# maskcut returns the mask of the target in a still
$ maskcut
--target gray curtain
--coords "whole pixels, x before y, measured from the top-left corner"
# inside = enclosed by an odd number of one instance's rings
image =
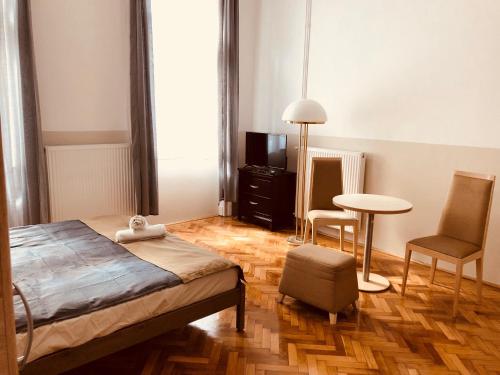
[[[137,213],[143,215],[157,215],[159,210],[158,203],[158,184],[157,173],[156,140],[154,114],[152,43],[151,18],[151,9],[149,0],[130,0],[130,62],[131,108],[132,158],[134,182],[136,197]]]
[[[4,165],[6,174],[7,196],[9,212],[9,225],[14,226],[47,222],[49,218],[47,174],[45,160],[41,138],[40,115],[38,101],[37,83],[34,58],[30,8],[28,0],[1,0],[0,5],[0,110],[3,149],[4,153]]]
[[[219,38],[218,70],[219,80],[219,192],[220,200],[224,202],[224,216],[229,214],[228,207],[234,207],[237,199],[237,178],[238,156],[238,116],[239,94],[239,5],[238,0],[219,0],[219,17],[220,21]],[[233,214],[237,211],[233,209]]]

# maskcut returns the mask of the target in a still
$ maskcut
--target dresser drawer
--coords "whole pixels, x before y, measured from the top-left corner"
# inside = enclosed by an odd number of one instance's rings
[[[256,212],[248,216],[247,219],[259,225],[266,226],[264,227],[272,228],[273,226],[272,216],[265,214]]]
[[[293,215],[295,200],[295,187],[296,177],[295,173],[283,171],[279,173],[262,174],[257,168],[245,167],[238,169],[238,218],[259,225],[275,230],[293,225]]]
[[[272,194],[272,181],[267,179],[261,178],[255,176],[249,175],[240,181],[243,192],[250,194],[253,194],[268,198],[271,198]]]
[[[271,199],[252,194],[245,193],[241,198],[240,204],[242,209],[247,215],[251,215],[255,213],[259,213],[270,214],[272,213],[272,201]]]

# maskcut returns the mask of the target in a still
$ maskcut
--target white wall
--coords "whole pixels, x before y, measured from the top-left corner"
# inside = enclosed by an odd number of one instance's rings
[[[311,128],[312,134],[333,136],[500,148],[500,94],[500,34],[497,26],[500,19],[500,2],[492,0],[474,2],[466,0],[413,1],[327,0],[313,0],[309,81],[309,97],[317,99],[325,106],[330,120],[328,126]],[[256,43],[254,48],[255,80],[253,123],[250,128],[286,132],[290,129],[279,120],[283,109],[293,99],[300,97],[305,8],[305,0],[254,1],[259,16],[255,17]]]
[[[253,116],[254,112],[253,108],[254,98],[254,85],[255,63],[254,65],[256,42],[256,35],[258,31],[255,26],[259,16],[258,9],[255,2],[251,0],[241,0],[239,4],[240,23],[239,24],[239,41],[240,45],[239,54],[239,99],[242,104],[239,109],[239,126],[243,129],[252,128],[253,124]]]
[[[39,87],[42,126],[44,132],[83,132],[128,131],[130,122],[129,75],[129,8],[127,0],[73,0],[31,0],[35,55]]]
[[[366,151],[368,156],[366,182],[366,192],[401,196],[413,202],[416,208],[410,214],[376,219],[374,246],[401,256],[407,239],[434,233],[453,170],[461,169],[500,175],[500,74],[500,35],[496,26],[500,23],[500,2],[490,0],[475,2],[466,0],[410,1],[381,0],[375,2],[368,0],[313,0],[309,84],[309,97],[319,100],[327,109],[329,121],[326,125],[310,127],[310,146],[316,146]],[[248,118],[241,119],[241,140],[245,130],[282,132],[289,134],[289,167],[293,170],[297,128],[281,122],[281,113],[288,103],[301,96],[302,54],[304,32],[305,0],[241,0],[258,14],[252,20],[255,31],[251,44],[242,40],[239,48],[254,59],[253,100],[240,101],[242,107],[249,106],[241,114],[251,113]],[[495,195],[486,254],[485,279],[500,285],[500,276],[496,270],[500,265],[500,234],[496,230],[500,222],[500,192],[498,188]],[[474,267],[468,267],[466,273],[473,275]]]
[[[260,0],[242,0],[239,6],[251,8],[253,12],[245,13],[240,12],[240,24],[250,23],[246,18],[253,17],[252,34],[253,39],[250,45],[246,39],[240,38],[240,54],[247,56],[253,56],[254,69],[246,69],[250,74],[253,70],[253,76],[244,78],[240,83],[240,90],[246,91],[245,83],[251,81],[254,89],[252,102],[240,97],[240,129],[244,130],[267,131],[279,131],[282,123],[281,118],[281,113],[288,103],[300,97],[301,91],[304,22],[305,12],[305,2],[298,0],[274,0],[270,1]],[[252,118],[250,122],[244,117],[250,104],[252,108]]]
[[[330,116],[330,125],[315,133],[333,136],[500,148],[500,75],[498,71],[500,64],[500,34],[498,28],[500,20],[500,3],[495,0],[477,1],[462,0],[413,1],[348,1],[313,0],[310,78],[310,96],[321,100]]]

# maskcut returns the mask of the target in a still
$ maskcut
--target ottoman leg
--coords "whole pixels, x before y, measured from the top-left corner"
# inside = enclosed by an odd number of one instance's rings
[[[337,322],[337,313],[329,313],[329,317],[330,323],[331,325],[335,325]]]
[[[284,299],[286,295],[284,294],[280,294],[279,303],[283,303]]]

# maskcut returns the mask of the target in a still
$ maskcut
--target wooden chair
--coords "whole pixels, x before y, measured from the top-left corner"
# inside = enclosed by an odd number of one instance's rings
[[[340,249],[344,252],[345,226],[353,226],[353,256],[357,259],[357,246],[359,222],[353,215],[346,212],[333,204],[332,198],[343,193],[342,168],[342,163],[341,158],[332,158],[316,157],[312,159],[309,202],[304,239],[304,243],[308,241],[309,231],[312,226],[312,243],[316,244],[316,240],[318,227],[332,225],[340,227]]]
[[[453,177],[452,185],[441,218],[438,230],[436,235],[414,239],[408,242],[406,246],[404,273],[401,293],[404,297],[411,255],[413,251],[432,256],[432,264],[429,283],[433,283],[438,259],[456,264],[455,289],[453,308],[453,317],[456,317],[463,269],[463,265],[471,261],[476,260],[477,299],[481,302],[483,263],[483,258],[495,181],[495,176],[456,171]]]

